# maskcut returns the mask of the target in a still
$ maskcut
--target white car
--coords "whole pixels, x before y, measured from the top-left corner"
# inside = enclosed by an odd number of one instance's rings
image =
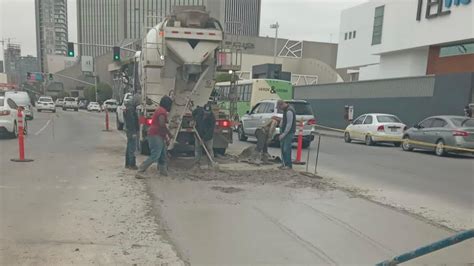
[[[69,109],[73,109],[74,111],[78,111],[79,109],[78,103],[76,99],[77,98],[71,97],[65,97],[64,100],[62,109],[65,110]]]
[[[94,111],[100,112],[101,111],[101,107],[100,107],[99,103],[95,102],[90,102],[87,107],[87,109],[89,112]]]
[[[27,92],[25,91],[8,91],[4,94],[6,98],[9,98],[13,100],[18,106],[23,107],[24,111],[23,112],[25,116],[26,119],[32,120],[34,117],[33,109],[31,105],[31,100]]]
[[[52,98],[48,96],[43,96],[38,99],[36,106],[37,111],[40,112],[46,110],[51,111],[55,113],[56,111],[56,107],[54,102]]]
[[[407,128],[406,126],[397,116],[389,114],[371,113],[369,114],[363,114],[353,121],[346,129],[344,135],[344,140],[348,143],[354,140],[359,141],[364,141],[369,146],[375,145],[377,142],[392,143],[396,146],[400,147],[404,132]]]
[[[108,99],[110,100],[106,100],[103,104],[103,110],[106,110],[110,112],[115,112],[117,108],[118,104],[117,100],[113,99]]]
[[[278,100],[264,100],[257,103],[249,113],[243,116],[242,116],[240,125],[238,129],[239,141],[246,141],[250,135],[250,137],[255,137],[255,134],[258,128],[264,125],[274,117],[282,118],[283,116],[282,112],[277,109],[277,104]],[[296,111],[297,133],[298,133],[300,129],[299,121],[303,121],[303,148],[308,148],[314,139],[314,135],[313,134],[316,121],[310,104],[303,100],[285,100],[285,102],[292,106]],[[280,133],[280,129],[279,127],[275,129],[275,134],[273,138],[273,143],[278,144],[278,137]],[[298,134],[295,134],[293,142],[297,142]]]
[[[55,103],[56,107],[63,107],[64,99],[62,98],[57,98]]]
[[[18,136],[18,106],[13,99],[9,98],[3,94],[4,95],[0,94],[0,133],[1,135],[5,134],[15,138]],[[27,135],[27,127],[28,127],[26,119],[23,120],[24,126],[24,134]]]

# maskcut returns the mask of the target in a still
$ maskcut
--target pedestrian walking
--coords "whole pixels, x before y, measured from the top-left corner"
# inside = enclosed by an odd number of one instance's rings
[[[167,165],[167,146],[172,136],[167,126],[168,120],[168,112],[170,112],[172,105],[172,99],[167,96],[163,96],[160,102],[160,106],[156,110],[153,115],[151,125],[147,133],[147,139],[150,151],[150,155],[139,167],[138,172],[136,176],[138,178],[145,178],[144,173],[155,161],[158,165],[159,174],[163,176],[168,176]]]
[[[213,140],[216,120],[210,105],[206,104],[203,108],[198,106],[193,112],[192,115],[195,122],[195,126],[196,132],[202,140],[204,145],[210,154],[211,158],[214,158],[213,145]],[[202,157],[203,149],[202,144],[197,135],[195,135],[195,166],[200,168],[200,164]],[[208,163],[209,167],[212,167],[212,162],[208,159]]]
[[[283,111],[283,117],[280,126],[280,133],[279,138],[281,149],[282,160],[283,164],[280,168],[285,170],[292,169],[292,143],[294,135],[296,131],[296,113],[292,106],[285,102],[281,100],[279,100],[277,105],[279,110]]]
[[[138,104],[138,98],[135,97],[125,103],[126,108],[124,112],[124,116],[125,128],[127,140],[127,144],[125,156],[125,168],[135,170],[137,170],[135,153],[137,148],[137,141],[139,130],[139,123],[138,114],[136,109]]]

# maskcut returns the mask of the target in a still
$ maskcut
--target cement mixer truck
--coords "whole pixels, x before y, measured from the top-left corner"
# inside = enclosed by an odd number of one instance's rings
[[[174,137],[168,149],[179,152],[194,152],[194,130],[190,123],[192,110],[198,106],[203,106],[209,102],[215,84],[214,80],[216,71],[240,70],[240,63],[232,58],[237,58],[233,52],[222,48],[223,36],[224,32],[220,23],[206,12],[205,7],[199,6],[176,6],[173,13],[156,26],[149,30],[142,43],[142,50],[138,55],[138,72],[142,104],[140,121],[141,126],[139,146],[142,154],[148,154],[148,144],[146,140],[147,129],[151,122],[151,117],[161,98],[166,94],[173,99],[173,105],[169,117],[169,129]],[[219,153],[224,153],[228,145],[232,140],[232,126],[228,115],[213,107],[217,119],[214,141],[214,150]]]

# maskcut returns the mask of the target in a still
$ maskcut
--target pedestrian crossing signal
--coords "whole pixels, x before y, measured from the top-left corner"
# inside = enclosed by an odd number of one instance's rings
[[[120,51],[120,47],[114,46],[113,49],[113,61],[119,61],[121,60]]]
[[[74,47],[74,43],[70,42],[68,42],[67,45],[67,56],[70,57],[74,57],[75,55]]]

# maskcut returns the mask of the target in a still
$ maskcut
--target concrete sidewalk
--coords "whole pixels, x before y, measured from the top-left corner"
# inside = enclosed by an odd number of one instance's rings
[[[160,211],[160,218],[168,229],[168,233],[183,258],[192,265],[260,265],[369,264],[373,264],[451,235],[453,232],[434,226],[405,213],[359,198],[355,195],[330,188],[312,179],[304,180],[287,171],[288,179],[278,181],[278,174],[269,169],[259,173],[256,167],[253,175],[237,175],[231,172],[224,173],[222,177],[210,172],[198,173],[194,171],[166,178],[152,178],[147,181],[154,200],[154,208]],[[439,263],[443,264],[470,263],[474,262],[474,241],[471,240],[413,261],[413,263]],[[244,164],[236,164],[226,168],[253,171],[251,166]],[[287,180],[299,180],[294,183]],[[266,176],[259,176],[266,171]]]

